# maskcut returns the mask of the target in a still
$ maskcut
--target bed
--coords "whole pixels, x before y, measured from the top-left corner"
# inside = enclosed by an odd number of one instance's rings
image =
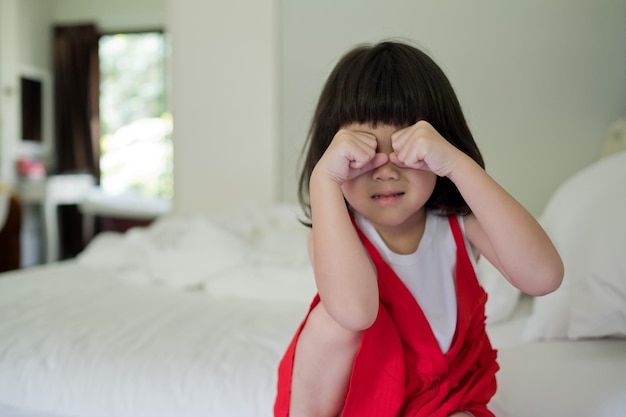
[[[306,252],[306,230],[298,221],[298,211],[295,206],[281,205],[265,210],[250,207],[226,216],[164,216],[146,228],[134,228],[124,233],[106,232],[99,234],[77,258],[0,275],[0,416],[20,417],[198,417],[271,417],[277,364],[316,291]],[[626,236],[626,152],[616,152],[575,175],[556,191],[541,219],[566,261],[566,278],[562,287],[551,295],[535,298],[520,294],[483,261],[479,263],[481,281],[488,293],[488,330],[499,356],[498,391],[490,406],[498,417],[626,417],[626,245],[621,237]]]

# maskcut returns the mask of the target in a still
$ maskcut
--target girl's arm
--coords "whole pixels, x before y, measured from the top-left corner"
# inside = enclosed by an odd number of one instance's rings
[[[310,181],[310,195],[312,222],[310,253],[314,269],[316,282],[321,301],[329,315],[346,329],[358,331],[369,327],[376,319],[379,304],[376,272],[352,224],[349,212],[346,206],[341,188],[342,183],[387,162],[386,155],[376,154],[376,139],[368,135],[344,131],[340,131],[314,169]]]
[[[463,154],[456,163],[449,177],[455,184],[473,212],[465,218],[467,236],[470,241],[504,276],[510,283],[522,291],[532,295],[542,295],[556,290],[562,282],[564,270],[560,256],[547,234],[532,215],[481,168],[475,161]]]
[[[563,277],[563,266],[560,256],[544,230],[530,213],[495,181],[471,158],[448,142],[427,121],[422,121],[392,134],[392,143],[395,153],[390,155],[391,161],[399,166],[430,170],[440,176],[446,176],[455,184],[472,211],[465,221],[468,239],[506,278],[510,283],[522,291],[532,295],[542,295],[553,291],[559,287]]]

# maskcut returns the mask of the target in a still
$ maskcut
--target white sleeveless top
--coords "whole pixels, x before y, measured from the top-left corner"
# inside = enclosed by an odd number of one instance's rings
[[[456,246],[447,217],[427,211],[425,229],[417,249],[414,253],[405,255],[394,253],[386,245],[372,224],[359,213],[355,213],[355,219],[358,226],[377,249],[383,258],[394,271],[413,295],[427,319],[443,353],[449,349],[456,329],[457,309],[455,284],[456,252]],[[461,227],[464,233],[464,225],[462,216],[458,216]],[[465,239],[467,251],[471,254],[469,242]],[[475,259],[470,254],[473,263]]]

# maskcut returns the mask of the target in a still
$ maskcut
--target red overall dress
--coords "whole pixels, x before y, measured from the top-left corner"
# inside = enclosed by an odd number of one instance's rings
[[[450,216],[449,221],[456,244],[456,271],[457,327],[451,346],[446,353],[442,352],[425,316],[414,297],[372,244],[357,227],[358,233],[377,269],[380,300],[378,317],[372,326],[365,330],[354,364],[342,417],[445,417],[454,411],[467,410],[477,417],[494,417],[486,405],[496,391],[495,373],[498,369],[496,354],[486,334],[484,309],[487,295],[479,284],[467,251],[457,217]],[[274,410],[275,417],[287,417],[289,412],[291,380],[296,342],[306,321],[306,317],[297,331],[280,364],[278,371],[278,387]],[[310,308],[315,307],[320,300],[316,295]]]

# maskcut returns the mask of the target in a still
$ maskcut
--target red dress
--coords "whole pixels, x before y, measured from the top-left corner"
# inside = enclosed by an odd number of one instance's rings
[[[377,269],[380,298],[379,314],[374,324],[363,332],[362,341],[356,356],[342,417],[445,417],[457,410],[467,410],[477,417],[494,417],[486,405],[496,391],[496,352],[492,347],[485,330],[485,318],[484,309],[487,295],[479,284],[467,251],[458,219],[450,215],[449,221],[456,244],[456,274],[457,322],[455,335],[448,351],[443,354],[424,314],[413,296],[400,279],[382,258],[374,246],[357,227],[357,231]],[[300,333],[305,323],[306,317],[296,333],[279,366],[277,395],[274,408],[275,417],[287,417],[289,412],[290,390],[295,348]],[[310,309],[316,306],[320,299],[318,294],[312,302]]]

